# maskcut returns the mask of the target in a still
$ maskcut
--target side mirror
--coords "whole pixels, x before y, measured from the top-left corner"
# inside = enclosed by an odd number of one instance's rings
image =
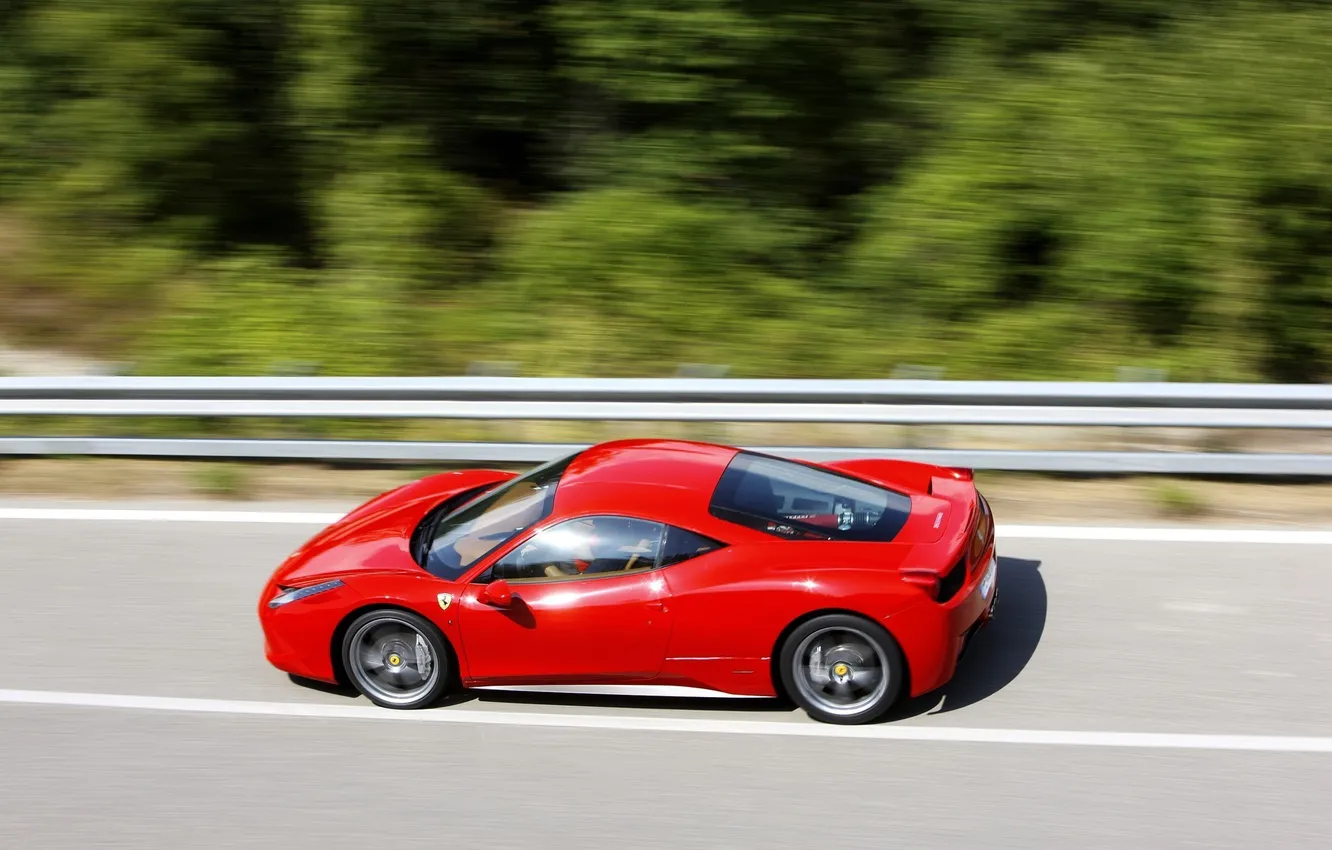
[[[509,607],[512,602],[512,593],[505,579],[498,579],[488,584],[483,586],[478,594],[478,601],[499,607]]]

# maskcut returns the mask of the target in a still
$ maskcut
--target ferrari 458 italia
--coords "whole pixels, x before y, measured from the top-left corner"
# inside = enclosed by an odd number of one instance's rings
[[[848,724],[878,719],[901,698],[927,693],[948,682],[972,637],[994,614],[997,562],[991,510],[968,471],[885,458],[816,463],[786,459],[721,445],[685,441],[636,440],[602,443],[521,473],[474,469],[433,475],[378,496],[322,531],[280,565],[262,592],[258,608],[269,663],[297,677],[351,686],[377,705],[416,710],[468,688],[591,689],[608,686],[788,699],[819,721]]]

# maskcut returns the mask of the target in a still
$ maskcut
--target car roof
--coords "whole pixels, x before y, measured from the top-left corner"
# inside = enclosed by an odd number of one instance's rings
[[[709,500],[723,472],[739,450],[731,446],[683,440],[635,439],[601,443],[579,453],[568,466],[557,487],[553,509],[557,514],[618,513],[681,518],[706,516]]]

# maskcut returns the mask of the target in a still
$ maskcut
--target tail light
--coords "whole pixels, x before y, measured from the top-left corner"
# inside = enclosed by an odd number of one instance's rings
[[[945,575],[940,576],[937,572],[921,568],[908,568],[901,571],[900,576],[902,581],[921,587],[934,601],[945,603],[951,600],[964,585],[966,577],[966,559],[964,554]]]
[[[939,596],[940,582],[938,574],[932,571],[923,569],[909,569],[901,571],[901,576],[902,581],[921,587],[933,599],[937,601]]]
[[[965,555],[955,563],[953,567],[940,581],[938,601],[942,603],[950,601],[961,589],[965,583],[967,572],[967,560]]]

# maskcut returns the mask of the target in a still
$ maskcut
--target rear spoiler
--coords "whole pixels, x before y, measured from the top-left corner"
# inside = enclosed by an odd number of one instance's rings
[[[970,468],[960,467],[947,467],[942,469],[947,473],[947,477],[954,480],[965,481],[974,481],[974,470]],[[931,476],[930,483],[927,492],[932,496],[934,491],[934,483],[937,479],[946,476]]]

